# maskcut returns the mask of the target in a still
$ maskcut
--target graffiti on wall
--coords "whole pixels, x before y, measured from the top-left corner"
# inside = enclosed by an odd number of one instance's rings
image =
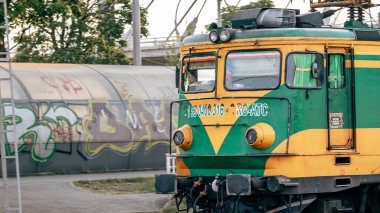
[[[169,133],[168,128],[168,121],[169,113],[166,105],[161,101],[156,101],[151,101],[133,102],[128,103],[126,102],[124,106],[119,103],[112,105],[106,101],[93,101],[89,103],[89,115],[83,119],[83,125],[87,138],[85,146],[85,154],[88,158],[92,158],[105,150],[111,150],[121,154],[128,154],[138,149],[142,144],[146,144],[145,148],[147,152],[156,145],[161,144],[168,144]],[[127,105],[127,109],[123,108]]]
[[[53,77],[44,75],[40,77],[41,80],[49,86],[55,89],[60,93],[67,92],[72,92],[76,94],[81,91],[83,90],[83,88],[80,83],[79,83],[75,80],[71,79],[67,77]]]
[[[74,111],[64,106],[58,106],[50,105],[39,121],[33,108],[16,106],[15,111],[15,125],[12,121],[12,106],[4,106],[4,127],[6,131],[6,150],[8,155],[14,154],[15,150],[14,145],[16,141],[19,145],[19,152],[23,152],[27,144],[31,144],[31,157],[35,162],[42,163],[49,161],[56,151],[56,144],[58,140],[61,142],[69,141],[73,140],[72,135],[70,132],[72,127],[77,124],[79,120]]]
[[[154,147],[161,144],[168,144],[169,132],[169,103],[158,100],[150,100],[120,103],[110,103],[105,100],[91,100],[87,106],[82,105],[84,112],[78,113],[78,106],[63,104],[40,104],[35,107],[18,105],[15,109],[15,123],[12,122],[12,109],[9,105],[4,107],[4,127],[6,131],[6,150],[7,154],[14,154],[15,150],[14,142],[18,141],[20,153],[29,153],[33,162],[38,163],[46,163],[52,160],[55,155],[64,153],[71,154],[73,150],[59,150],[56,144],[70,144],[77,143],[80,155],[86,159],[95,159],[107,150],[119,155],[127,155],[143,148],[145,152],[149,152]],[[82,113],[82,117],[77,115]]]

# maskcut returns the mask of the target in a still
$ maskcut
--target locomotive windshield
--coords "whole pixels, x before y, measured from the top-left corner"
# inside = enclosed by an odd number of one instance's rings
[[[271,50],[272,51],[246,51],[232,52],[227,55],[226,62],[225,82],[225,86],[227,90],[249,90],[268,89],[272,89],[276,88],[279,84],[280,78],[281,56],[280,52]]]
[[[182,76],[182,90],[185,92],[209,92],[214,90],[215,84],[215,75],[216,59],[214,55],[209,54],[207,55],[196,55],[188,56],[183,59]]]

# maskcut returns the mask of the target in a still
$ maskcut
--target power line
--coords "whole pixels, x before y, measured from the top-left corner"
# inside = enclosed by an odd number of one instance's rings
[[[289,3],[292,3],[292,0],[289,0],[285,8],[289,8],[287,7],[291,4]]]
[[[207,0],[205,0],[197,16],[196,17],[198,18],[203,9],[205,5]]]
[[[151,0],[151,1],[145,9],[149,9],[150,5],[151,6],[154,1],[155,0]]]
[[[179,0],[176,8],[175,14],[175,18],[174,22],[175,26],[178,26],[177,17],[177,15],[180,3],[181,3],[181,0]],[[178,29],[175,29],[176,34],[177,36],[177,40],[179,35]]]
[[[180,20],[177,25],[176,24],[174,28],[167,38],[168,41],[169,39],[172,35],[177,29],[179,25],[180,23],[181,25],[181,23],[190,11],[198,0],[194,0],[192,4],[190,6],[186,12]]]

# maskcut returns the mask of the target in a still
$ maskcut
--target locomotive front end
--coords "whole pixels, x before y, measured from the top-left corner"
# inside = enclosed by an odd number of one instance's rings
[[[172,112],[178,109],[178,128],[172,131],[171,143],[175,148],[172,154],[176,160],[176,174],[156,175],[156,189],[158,193],[173,193],[179,210],[192,210],[196,212],[380,212],[380,178],[378,163],[380,152],[376,145],[379,128],[378,123],[380,115],[373,106],[378,105],[378,63],[380,48],[379,30],[341,29],[322,27],[323,19],[334,12],[313,12],[300,16],[296,10],[282,9],[253,9],[237,13],[233,28],[213,28],[209,34],[187,36],[181,47],[181,58],[177,76],[179,99],[171,104]],[[180,203],[186,203],[185,209],[180,209]],[[367,117],[368,109],[372,109],[371,117]]]
[[[287,187],[295,187],[296,183],[291,182],[286,176],[273,176],[270,180],[264,175],[266,170],[266,162],[270,156],[285,156],[289,155],[287,147],[276,149],[278,145],[287,141],[290,133],[291,104],[288,98],[275,90],[281,86],[282,68],[282,54],[278,47],[271,45],[264,48],[248,46],[241,43],[231,42],[234,38],[234,32],[226,29],[212,31],[208,37],[212,41],[199,42],[195,42],[190,39],[201,39],[207,35],[185,39],[182,49],[181,63],[179,67],[178,80],[180,99],[172,104],[172,110],[178,108],[178,128],[172,132],[172,143],[176,148],[176,175],[160,175],[156,177],[156,188],[159,193],[174,193],[178,203],[184,199],[188,201],[188,207],[201,210],[218,208],[222,206],[226,209],[232,210],[237,198],[251,196],[254,191],[267,192],[277,192]],[[240,210],[248,207],[240,203]],[[231,196],[235,199],[225,199]]]

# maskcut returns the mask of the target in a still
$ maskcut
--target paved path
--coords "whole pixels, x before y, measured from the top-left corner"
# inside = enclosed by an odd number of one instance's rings
[[[116,178],[151,177],[158,173],[162,173],[165,171],[141,171],[137,172],[132,172],[93,174],[66,175],[21,177],[22,188],[23,208],[23,213],[114,213],[137,212],[146,212],[159,211],[171,197],[166,195],[146,194],[126,195],[102,195],[88,192],[72,186],[72,182],[76,180],[94,180]],[[4,197],[2,178],[0,181],[0,212],[4,212],[3,195]],[[16,196],[16,187],[14,179],[10,180],[11,197],[13,200]]]

